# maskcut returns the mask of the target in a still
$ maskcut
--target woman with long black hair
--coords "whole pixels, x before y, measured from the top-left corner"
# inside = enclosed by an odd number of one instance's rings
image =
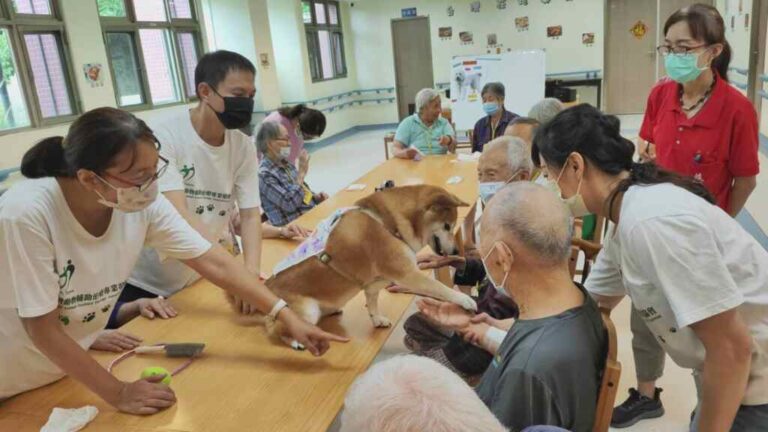
[[[634,306],[667,353],[679,366],[693,370],[699,392],[699,403],[692,426],[694,430],[715,432],[768,430],[768,253],[736,221],[714,204],[714,198],[700,182],[659,168],[653,163],[640,164],[633,162],[634,144],[621,136],[619,120],[587,105],[581,105],[564,111],[540,129],[534,140],[533,157],[546,173],[552,187],[569,206],[576,218],[588,212],[603,216],[616,225],[586,283],[587,290],[606,306],[613,307],[626,295],[630,296]]]
[[[317,356],[328,350],[329,342],[347,340],[325,332],[301,319],[224,249],[207,241],[183,219],[168,200],[158,192],[157,181],[168,165],[159,155],[157,139],[145,123],[129,113],[113,108],[98,108],[82,115],[70,126],[67,136],[46,138],[30,149],[23,158],[21,172],[29,179],[15,185],[0,198],[0,322],[0,400],[48,384],[68,374],[119,410],[134,414],[153,414],[174,404],[176,396],[169,387],[159,384],[162,376],[130,382],[120,381],[89,356],[87,351],[102,332],[143,247],[153,247],[165,256],[178,259],[231,294],[247,301],[264,314],[284,322],[295,339]]]

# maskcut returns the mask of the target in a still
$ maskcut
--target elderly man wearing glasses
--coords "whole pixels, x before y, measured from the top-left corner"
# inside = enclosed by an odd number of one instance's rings
[[[398,127],[395,135],[393,147],[395,157],[406,159],[418,159],[423,155],[439,155],[455,151],[456,145],[455,133],[449,122],[440,116],[441,112],[441,101],[440,94],[434,89],[426,88],[419,91],[415,98],[415,114],[405,118]]]

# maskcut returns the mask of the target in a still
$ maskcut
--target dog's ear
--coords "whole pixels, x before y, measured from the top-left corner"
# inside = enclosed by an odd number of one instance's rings
[[[469,205],[453,194],[446,192],[442,192],[435,195],[430,203],[429,207],[437,209],[444,208],[469,207]]]

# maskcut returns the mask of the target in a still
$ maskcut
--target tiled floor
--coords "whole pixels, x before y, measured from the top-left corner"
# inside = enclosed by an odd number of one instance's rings
[[[385,130],[362,132],[312,153],[308,181],[313,188],[333,194],[358,178],[384,160],[382,138]],[[690,414],[696,403],[695,388],[689,371],[681,369],[668,359],[664,376],[658,384],[665,389],[662,398],[667,412],[662,418],[643,421],[630,428],[621,430],[631,432],[681,432],[686,431]],[[617,328],[619,343],[618,356],[623,368],[617,401],[618,404],[626,397],[628,388],[636,386],[634,364],[631,347],[631,334],[629,326],[629,301],[623,301],[612,316]],[[402,343],[403,331],[401,321],[377,357],[377,361],[399,354],[407,352]],[[625,116],[622,120],[622,133],[628,138],[634,141],[642,119],[641,116]],[[751,204],[759,200],[752,199],[748,208],[760,211],[757,207],[765,204]],[[762,178],[763,184],[761,188],[768,187],[768,178]],[[338,426],[334,424],[329,430],[336,431]],[[768,223],[768,219],[761,219],[764,223]],[[767,211],[760,215],[768,216]]]

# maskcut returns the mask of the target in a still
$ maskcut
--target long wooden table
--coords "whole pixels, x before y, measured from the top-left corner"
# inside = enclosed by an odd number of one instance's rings
[[[304,352],[297,352],[268,339],[262,327],[245,325],[231,311],[221,290],[206,281],[201,281],[171,298],[180,315],[173,320],[136,319],[124,326],[122,330],[143,337],[146,344],[165,342],[202,342],[206,344],[205,353],[187,369],[174,378],[172,384],[179,402],[170,409],[152,416],[142,417],[119,413],[76,381],[66,378],[45,387],[14,397],[0,405],[0,431],[38,431],[54,407],[71,408],[94,404],[100,411],[99,416],[87,427],[87,431],[284,431],[289,432],[326,431],[341,408],[346,391],[357,376],[366,370],[393,329],[373,329],[364,306],[364,295],[358,295],[347,306],[341,316],[325,318],[319,325],[326,330],[351,337],[348,344],[334,344],[321,359]],[[476,162],[453,161],[456,156],[433,156],[418,162],[395,159],[387,161],[356,181],[367,186],[363,191],[342,191],[303,216],[297,222],[307,227],[313,227],[337,208],[351,205],[386,180],[394,180],[396,185],[423,184],[440,185],[471,204],[477,197]],[[135,356],[119,364],[114,372],[121,380],[134,381],[142,369],[149,366],[162,366],[170,370],[182,361],[158,356]],[[262,269],[268,272],[298,244],[293,240],[265,240],[263,247]],[[379,302],[382,313],[397,323],[413,298],[409,295],[394,295],[383,292]],[[115,358],[116,354],[91,352],[103,366]],[[455,174],[464,178],[457,185],[446,185],[446,180]],[[460,221],[467,213],[470,208],[461,208]]]

